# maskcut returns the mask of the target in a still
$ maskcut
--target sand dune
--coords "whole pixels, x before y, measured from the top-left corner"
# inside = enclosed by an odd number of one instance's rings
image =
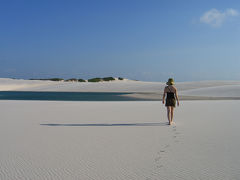
[[[240,179],[240,164],[239,153],[240,145],[239,138],[240,134],[238,129],[240,122],[237,118],[240,101],[189,101],[181,102],[181,106],[176,109],[176,125],[170,126],[166,125],[166,109],[160,102],[65,102],[23,101],[0,101],[0,140],[1,144],[0,153],[0,179],[9,180],[41,179],[48,180],[62,179],[107,180],[117,179],[122,180],[130,179],[134,180],[167,179],[177,180],[182,179],[188,180],[197,179],[211,179],[215,180]]]
[[[8,79],[0,78],[0,90],[7,90],[28,91],[58,91],[79,92],[133,92],[160,91],[163,86],[166,83],[154,82],[147,82],[128,80],[127,79],[122,81],[118,80],[110,82],[102,82],[94,83],[86,82],[82,83],[76,82],[57,82],[49,81],[27,80],[20,80]]]
[[[57,84],[56,82],[48,81],[32,80],[14,79],[4,78],[0,78],[0,91],[9,91],[26,89],[30,88],[28,89],[44,86],[53,86]]]
[[[134,81],[130,80],[107,82],[91,83],[87,82],[83,83],[71,82],[55,82],[49,81],[27,80],[17,80],[0,78],[0,90],[2,91],[6,90],[29,91],[57,91],[80,92],[130,92],[155,93],[162,94],[165,84],[164,82],[150,82]],[[222,97],[240,97],[240,81],[202,81],[198,82],[177,82],[176,85],[179,91],[179,94],[185,96],[199,96]]]
[[[0,140],[1,144],[0,153],[0,179],[8,180],[35,179],[76,179],[93,180],[128,179],[139,180],[162,179],[190,179],[240,179],[240,161],[238,155],[240,144],[238,140],[239,134],[238,108],[240,101],[181,101],[181,106],[176,109],[176,124],[172,126],[167,126],[166,109],[159,101],[121,102],[95,102],[31,101],[10,101],[0,100]],[[35,91],[114,92],[135,92],[134,96],[145,97],[159,100],[166,83],[156,82],[145,82],[128,80],[111,82],[91,83],[58,82],[0,79],[0,90]],[[201,99],[227,97],[240,98],[240,81],[202,81],[200,82],[182,82],[176,83],[180,96],[189,99],[196,96]]]
[[[104,82],[94,83],[86,82],[82,83],[78,82],[57,82],[49,81],[27,80],[20,80],[6,79],[0,78],[0,91],[45,91],[68,92],[132,92],[131,94],[123,95],[124,96],[128,96],[132,98],[136,98],[142,100],[152,100],[159,101],[161,100],[165,84],[164,82],[147,82],[128,80],[126,79],[122,81],[119,80],[110,82]],[[179,96],[181,100],[223,100],[230,99],[228,100],[240,99],[240,81],[200,81],[198,82],[177,82],[176,86],[179,92]]]
[[[181,95],[198,96],[203,96],[220,97],[240,97],[240,85],[223,85],[225,86],[209,87],[201,88],[186,90],[180,92]]]

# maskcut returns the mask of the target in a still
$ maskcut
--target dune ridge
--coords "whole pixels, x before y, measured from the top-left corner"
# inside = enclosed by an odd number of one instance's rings
[[[162,92],[165,86],[165,82],[148,82],[128,80],[126,79],[122,81],[118,80],[110,82],[100,82],[96,83],[86,82],[82,83],[76,82],[58,82],[35,80],[18,80],[12,79],[0,78],[0,91],[45,91],[68,92],[133,92],[135,93],[127,96],[131,96],[137,98],[157,100],[161,99]],[[179,96],[184,100],[189,99],[189,100],[198,99],[223,99],[227,98],[232,99],[239,99],[240,95],[240,81],[197,81],[195,82],[176,82],[176,86],[179,92]]]

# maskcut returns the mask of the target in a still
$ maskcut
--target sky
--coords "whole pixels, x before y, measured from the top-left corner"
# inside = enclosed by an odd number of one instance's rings
[[[170,77],[178,81],[223,80],[240,80],[240,1],[236,0],[181,0],[75,0],[0,0],[0,78],[21,78],[25,79],[36,78],[50,78],[54,77],[65,78],[80,78],[87,79],[95,77],[106,77],[111,76],[146,81],[165,81]]]

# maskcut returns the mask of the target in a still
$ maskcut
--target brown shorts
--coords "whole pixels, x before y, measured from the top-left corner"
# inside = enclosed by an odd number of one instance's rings
[[[170,106],[175,107],[176,106],[176,102],[175,98],[170,98],[172,99],[168,98],[166,100],[165,106]]]

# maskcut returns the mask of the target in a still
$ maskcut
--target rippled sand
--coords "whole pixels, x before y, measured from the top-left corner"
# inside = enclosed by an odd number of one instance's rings
[[[240,163],[239,154],[240,144],[239,140],[240,136],[238,114],[240,101],[184,101],[176,110],[175,125],[167,126],[166,109],[160,102],[73,102],[15,101],[0,101],[0,140],[1,144],[0,153],[0,179],[8,180],[35,179],[79,179],[90,180],[134,179],[138,180],[163,179],[217,179],[240,179]]]

